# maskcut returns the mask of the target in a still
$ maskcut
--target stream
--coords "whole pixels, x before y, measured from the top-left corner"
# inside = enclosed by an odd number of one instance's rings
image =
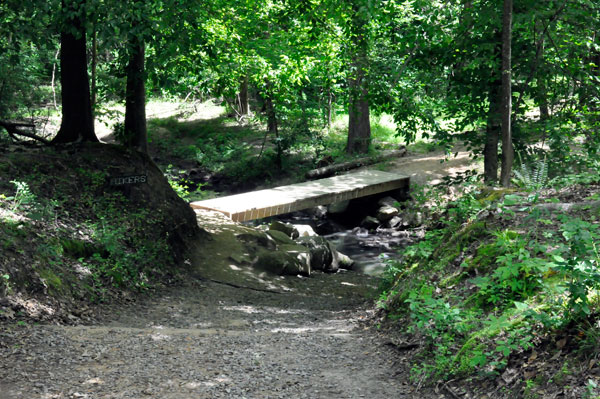
[[[388,261],[401,258],[401,250],[413,242],[414,233],[410,231],[381,228],[369,231],[368,229],[361,227],[350,228],[328,218],[320,218],[305,212],[298,212],[288,215],[282,215],[275,219],[283,222],[298,225],[310,225],[316,233],[322,236],[332,243],[338,251],[347,255],[356,262],[352,270],[372,276],[381,276],[387,266]]]

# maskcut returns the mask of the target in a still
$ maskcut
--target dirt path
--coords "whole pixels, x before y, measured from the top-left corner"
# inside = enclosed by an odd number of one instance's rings
[[[410,398],[412,389],[397,373],[404,375],[398,353],[361,325],[370,303],[359,293],[361,284],[374,288],[375,281],[358,273],[346,272],[333,275],[318,274],[309,279],[289,278],[297,280],[291,293],[279,294],[236,288],[212,282],[199,281],[146,298],[121,309],[112,309],[95,324],[83,326],[14,326],[0,333],[0,398],[308,398]]]

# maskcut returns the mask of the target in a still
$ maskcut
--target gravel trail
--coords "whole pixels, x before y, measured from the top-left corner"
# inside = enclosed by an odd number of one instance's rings
[[[377,282],[359,273],[345,272],[334,275],[317,274],[309,278],[286,277],[291,290],[280,294],[234,287],[209,281],[194,281],[183,287],[171,288],[137,300],[131,304],[105,309],[104,315],[90,325],[68,326],[44,325],[0,325],[0,398],[316,398],[412,398],[412,387],[407,384],[401,356],[361,322],[368,314],[370,301],[365,299],[365,287],[372,288]]]

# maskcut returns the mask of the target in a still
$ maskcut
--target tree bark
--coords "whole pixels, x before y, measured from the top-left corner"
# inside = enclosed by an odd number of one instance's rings
[[[353,49],[351,71],[349,81],[349,118],[348,137],[346,150],[348,154],[361,153],[367,153],[370,143],[371,136],[369,112],[368,91],[368,83],[366,73],[368,66],[368,44],[367,37],[368,13],[364,5],[358,4],[353,4],[352,33]]]
[[[336,173],[341,171],[345,171],[368,165],[371,165],[388,160],[406,156],[407,152],[406,147],[399,150],[396,150],[381,154],[375,157],[364,157],[347,162],[336,164],[326,166],[308,171],[304,176],[308,179],[322,178],[332,176]]]
[[[486,184],[495,184],[498,180],[498,149],[501,127],[500,105],[501,83],[500,79],[496,79],[491,82],[489,97],[489,108],[486,129],[486,140],[484,148],[484,180]]]
[[[95,114],[96,105],[97,97],[97,63],[98,59],[97,52],[97,37],[96,22],[93,26],[92,47],[91,74],[91,103],[92,113]]]
[[[250,110],[249,106],[248,93],[248,77],[244,76],[242,79],[240,84],[239,99],[240,115],[245,116],[249,115]]]
[[[62,119],[60,128],[52,143],[63,143],[83,141],[98,141],[94,131],[94,122],[91,108],[90,91],[87,69],[86,46],[86,37],[82,16],[76,16],[65,19],[60,36],[61,43],[60,66],[62,113]],[[85,6],[85,0],[70,0],[67,8],[65,0],[62,0],[62,8],[65,15],[69,12],[82,12]]]
[[[128,63],[126,68],[127,76],[125,103],[125,115],[124,128],[126,141],[124,144],[145,153],[147,152],[147,132],[145,108],[146,93],[145,92],[145,72],[144,68],[145,58],[145,49],[144,42],[138,37],[135,36],[130,39],[130,51]]]
[[[331,129],[332,121],[332,115],[333,97],[331,88],[329,85],[328,89],[327,108],[327,125],[328,129]]]
[[[511,124],[512,102],[511,71],[512,24],[513,0],[504,0],[503,19],[502,46],[502,153],[501,184],[505,187],[509,187],[514,156],[514,152],[512,140],[512,128]]]

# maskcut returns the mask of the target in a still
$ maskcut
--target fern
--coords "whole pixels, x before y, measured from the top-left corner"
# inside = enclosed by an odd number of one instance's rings
[[[548,182],[548,165],[545,156],[543,160],[538,160],[529,165],[528,165],[523,162],[522,161],[519,168],[515,168],[514,172],[515,176],[514,183],[519,187],[528,190],[535,191],[539,191],[547,186]]]

